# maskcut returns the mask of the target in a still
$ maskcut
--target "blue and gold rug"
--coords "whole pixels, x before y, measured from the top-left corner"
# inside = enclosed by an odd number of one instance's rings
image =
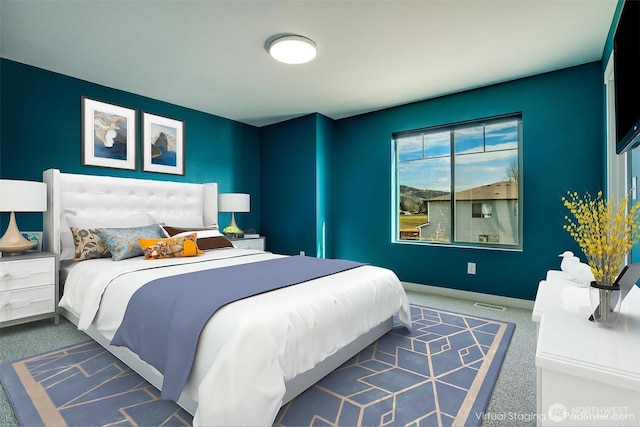
[[[281,409],[276,419],[276,426],[395,426],[408,425],[423,426],[480,425],[508,347],[515,324],[412,305],[413,332],[409,333],[403,328],[394,329]],[[161,400],[156,389],[93,341],[0,365],[0,378],[22,426],[89,426],[106,425],[141,426],[189,426],[193,418],[172,402]]]
[[[16,416],[23,427],[51,426],[171,426],[182,426],[191,424],[192,417],[172,401],[160,400],[159,391],[94,341],[87,342],[63,348],[55,351],[0,365],[0,378],[12,404]]]
[[[510,323],[412,305],[411,309],[413,330],[410,334],[403,328],[394,329],[282,408],[276,420],[276,426],[315,426],[319,425],[338,426],[479,426],[490,398],[515,327]]]

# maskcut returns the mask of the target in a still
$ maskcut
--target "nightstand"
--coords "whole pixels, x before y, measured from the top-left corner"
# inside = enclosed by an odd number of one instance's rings
[[[252,249],[264,251],[265,249],[265,237],[260,237],[246,238],[234,239],[230,240],[236,248],[248,249]]]
[[[0,257],[0,328],[37,320],[53,317],[57,326],[59,317],[57,310],[58,298],[58,258],[54,253],[46,252],[30,252],[20,255],[6,256]]]

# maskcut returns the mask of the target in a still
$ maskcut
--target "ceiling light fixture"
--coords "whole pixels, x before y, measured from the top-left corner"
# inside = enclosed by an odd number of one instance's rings
[[[302,64],[310,61],[315,58],[317,53],[316,44],[313,40],[299,35],[286,35],[281,37],[276,38],[269,43],[268,51],[274,59],[287,64]]]

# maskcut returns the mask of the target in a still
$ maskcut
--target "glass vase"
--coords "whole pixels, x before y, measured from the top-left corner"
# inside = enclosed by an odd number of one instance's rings
[[[620,285],[603,284],[598,282],[592,281],[590,287],[590,301],[592,309],[592,314],[589,320],[594,321],[598,326],[607,327],[613,327],[616,323],[619,317],[621,301],[620,300]]]

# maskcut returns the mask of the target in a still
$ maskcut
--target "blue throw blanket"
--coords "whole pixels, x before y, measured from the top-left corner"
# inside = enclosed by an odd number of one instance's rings
[[[292,256],[245,264],[188,273],[154,280],[144,285],[135,292],[128,304],[123,321],[110,344],[128,347],[143,360],[152,365],[164,375],[161,398],[177,401],[191,370],[200,333],[211,316],[220,308],[227,304],[244,298],[355,268],[364,264],[343,260],[334,260],[300,256]]]

